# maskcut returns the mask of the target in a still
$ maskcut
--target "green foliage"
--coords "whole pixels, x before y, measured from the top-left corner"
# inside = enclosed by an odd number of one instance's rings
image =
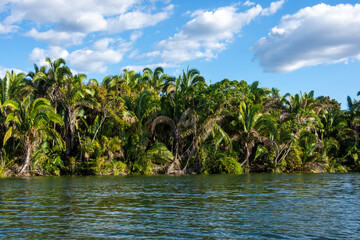
[[[72,74],[64,59],[47,60],[48,66],[34,66],[34,71],[27,74],[8,72],[0,80],[0,176],[28,174],[36,175],[87,174],[104,175],[174,173],[210,173],[239,174],[245,172],[320,172],[324,171],[335,172],[360,171],[360,101],[348,97],[348,110],[342,111],[339,103],[324,96],[314,98],[314,92],[282,95],[278,89],[261,87],[260,82],[232,81],[227,79],[208,85],[199,70],[188,68],[176,77],[168,76],[161,67],[153,69],[146,68],[139,73],[126,69],[117,75],[105,77],[102,82],[93,79],[87,80],[84,74]]]
[[[10,160],[9,156],[6,152],[4,148],[3,147],[0,151],[0,177],[7,177],[11,175],[11,170],[9,168],[13,162],[14,161]]]
[[[240,163],[236,160],[236,158],[219,153],[217,156],[214,168],[216,168],[218,172],[218,173],[235,174],[239,174],[243,173],[243,170]]]
[[[64,163],[62,159],[62,152],[63,152],[61,147],[57,145],[57,146],[52,147],[50,142],[48,141],[44,141],[34,155],[32,165],[32,169],[35,169],[36,173],[40,175],[54,175],[59,176],[61,172],[61,169],[64,168]]]

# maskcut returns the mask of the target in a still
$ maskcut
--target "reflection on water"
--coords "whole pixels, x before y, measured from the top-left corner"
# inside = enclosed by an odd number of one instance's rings
[[[207,238],[250,238],[257,239],[286,238],[318,239],[323,238],[353,239],[360,238],[360,174],[255,174],[253,175],[227,176],[223,175],[201,176],[184,176],[76,177],[57,177],[11,178],[0,179],[0,238],[47,238],[55,237],[63,239],[84,238],[90,239],[109,238],[196,238],[200,239]]]

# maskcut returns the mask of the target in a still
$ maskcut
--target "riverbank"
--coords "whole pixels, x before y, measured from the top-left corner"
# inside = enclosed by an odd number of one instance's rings
[[[140,174],[137,172],[133,172],[129,171],[125,164],[121,164],[123,168],[122,171],[119,169],[107,169],[107,171],[101,171],[97,173],[82,174],[74,169],[74,173],[67,173],[65,172],[57,174],[44,174],[39,171],[29,172],[25,174],[18,174],[20,167],[16,169],[7,169],[9,168],[0,169],[0,177],[13,177],[36,176],[80,176],[78,175],[87,176],[110,176],[143,175],[192,175],[196,174],[197,175],[212,175],[212,173],[207,173],[195,172],[190,169],[186,172],[181,170],[179,171],[174,171],[170,173],[167,173],[167,169],[170,166],[164,166],[160,167],[158,166],[154,167],[151,173],[144,174]],[[245,170],[239,173],[235,173],[238,175],[249,173],[270,173],[274,174],[285,173],[337,173],[360,172],[348,169],[340,165],[335,168],[331,168],[326,164],[314,163],[310,163],[305,166],[301,169],[296,170],[291,172],[283,172],[274,170],[272,171],[265,171],[264,166],[258,166],[250,171]],[[227,173],[222,173],[225,175]]]

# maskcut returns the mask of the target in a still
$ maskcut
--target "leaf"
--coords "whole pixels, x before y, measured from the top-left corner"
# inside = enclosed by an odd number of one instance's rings
[[[37,125],[41,123],[41,120],[43,120],[48,123],[50,121],[49,118],[46,113],[40,113],[38,114],[37,114],[34,120],[33,119],[35,125]]]
[[[3,145],[4,147],[9,138],[11,138],[13,134],[13,129],[14,128],[10,127],[5,134],[3,141]]]
[[[167,148],[165,144],[161,143],[157,143],[151,147],[146,153],[147,156],[155,162],[160,160],[164,160],[168,162],[171,162],[173,159],[174,158],[172,153]]]
[[[60,115],[55,113],[56,112],[51,111],[47,111],[46,114],[48,116],[49,120],[55,123],[57,123],[61,125],[65,125],[64,124],[63,120]]]
[[[5,123],[5,124],[11,121],[15,122],[16,124],[21,125],[20,121],[17,115],[14,114],[16,113],[10,113],[7,117]]]
[[[50,105],[50,104],[49,100],[48,100],[44,98],[39,98],[35,100],[32,105],[32,115],[34,115],[39,112],[41,111],[45,111],[53,108]]]
[[[15,110],[19,111],[21,107],[19,102],[16,100],[8,100],[4,102],[3,107],[10,107],[14,110]]]

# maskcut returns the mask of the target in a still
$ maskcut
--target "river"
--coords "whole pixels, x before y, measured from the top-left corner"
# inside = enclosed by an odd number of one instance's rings
[[[112,176],[66,177],[0,178],[0,238],[61,239],[140,238],[169,239],[237,239],[241,238],[252,239],[360,239],[360,174],[249,174],[236,176],[222,175],[150,176]]]

